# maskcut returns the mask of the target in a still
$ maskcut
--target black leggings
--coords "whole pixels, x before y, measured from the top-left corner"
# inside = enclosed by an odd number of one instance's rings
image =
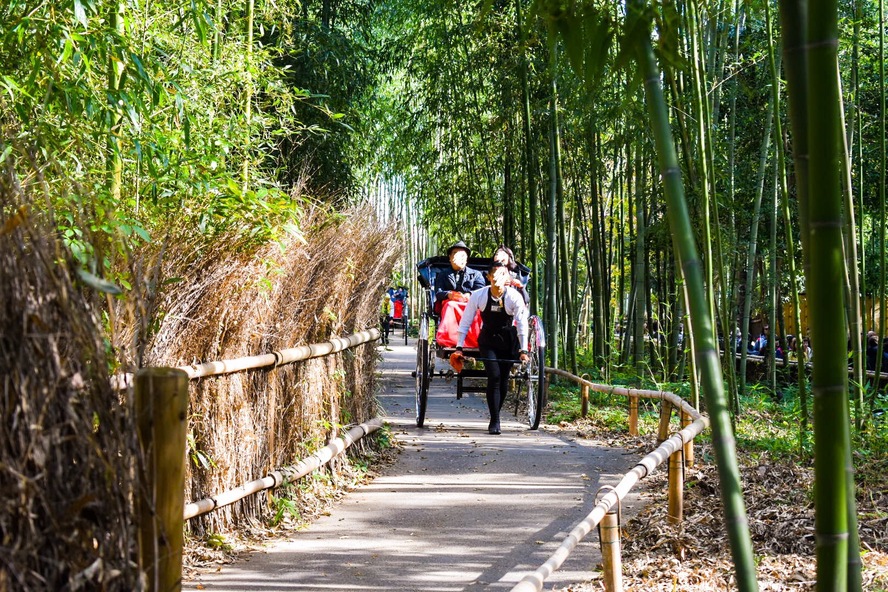
[[[485,361],[484,364],[487,377],[487,383],[486,396],[492,425],[499,426],[500,418],[500,412],[507,394],[513,356],[512,352],[505,352],[484,348],[480,348],[481,357],[490,360],[510,360],[506,362],[498,361]]]

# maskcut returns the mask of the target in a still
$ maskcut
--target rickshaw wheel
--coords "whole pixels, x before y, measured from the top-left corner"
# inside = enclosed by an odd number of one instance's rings
[[[431,369],[429,363],[428,316],[424,314],[421,319],[416,349],[417,354],[416,361],[416,389],[415,393],[416,415],[416,426],[423,427],[427,407],[429,386]]]
[[[528,339],[529,349],[528,354],[530,359],[527,365],[527,369],[524,388],[527,399],[527,420],[531,430],[538,429],[546,402],[545,357],[545,342],[541,320],[536,316],[532,316],[529,320],[529,328]]]

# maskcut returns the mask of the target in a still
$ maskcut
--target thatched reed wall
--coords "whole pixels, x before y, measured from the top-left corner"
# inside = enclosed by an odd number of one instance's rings
[[[130,404],[111,389],[98,294],[73,281],[75,268],[47,223],[42,226],[24,208],[15,213],[26,200],[20,190],[0,181],[0,418],[0,590],[133,590],[138,588],[138,568],[133,562],[135,541],[132,516],[132,470],[136,447]]]
[[[253,355],[350,334],[377,324],[380,298],[401,248],[389,230],[380,226],[366,210],[332,215],[316,211],[308,214],[302,224],[303,235],[251,250],[223,241],[207,246],[193,246],[184,241],[167,246],[162,278],[184,278],[180,282],[167,284],[158,307],[165,312],[145,352],[145,365],[178,365]],[[186,499],[199,499],[236,486],[299,459],[308,450],[322,445],[337,434],[339,425],[364,421],[375,415],[373,374],[376,358],[375,346],[371,344],[332,356],[277,368],[192,381],[189,429],[194,448],[190,452]],[[235,525],[258,518],[268,511],[266,496],[256,496],[190,522],[196,534],[228,531]],[[197,454],[213,461],[206,467],[194,458]]]
[[[131,370],[148,365],[173,365],[246,356],[348,334],[375,324],[380,296],[401,246],[369,214],[357,211],[338,215],[311,211],[302,221],[303,236],[252,249],[236,241],[173,240],[133,255],[124,274],[133,286],[110,309],[108,296],[83,283],[51,220],[19,208],[31,199],[16,177],[0,174],[0,467],[0,590],[135,590],[141,587],[135,547],[134,474],[138,451],[130,395],[111,390],[108,368]],[[263,475],[269,469],[288,464],[336,433],[339,424],[366,420],[375,414],[373,393],[374,345],[369,345],[333,356],[279,368],[195,381],[191,385],[190,431],[195,447],[189,451],[190,472],[186,498],[201,498]],[[255,496],[192,525],[197,532],[221,532],[266,513],[265,496]],[[206,469],[190,460],[198,451],[214,462]]]

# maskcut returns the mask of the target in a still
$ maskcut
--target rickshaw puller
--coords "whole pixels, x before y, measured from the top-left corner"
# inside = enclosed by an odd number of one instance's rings
[[[459,327],[456,351],[451,357],[452,361],[461,360],[463,346],[476,312],[480,311],[482,325],[478,340],[479,350],[484,363],[487,380],[486,398],[490,415],[489,433],[495,435],[501,434],[500,412],[508,390],[508,383],[512,366],[517,356],[523,364],[529,360],[527,349],[528,327],[528,311],[523,298],[517,290],[509,286],[511,279],[507,266],[494,260],[488,275],[491,285],[472,292]]]

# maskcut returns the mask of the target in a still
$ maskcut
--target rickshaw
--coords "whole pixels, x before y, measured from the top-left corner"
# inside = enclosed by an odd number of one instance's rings
[[[398,329],[403,331],[404,346],[408,344],[409,322],[408,296],[406,289],[402,286],[399,286],[398,290],[391,293],[393,308],[391,322],[391,331],[393,335]]]
[[[456,378],[456,397],[460,400],[465,392],[484,392],[486,387],[472,387],[464,379],[486,377],[484,369],[465,367],[457,374],[449,365],[449,356],[455,352],[455,336],[439,335],[437,329],[441,317],[435,310],[435,297],[434,286],[436,274],[448,272],[452,267],[447,256],[434,256],[417,264],[418,278],[422,293],[420,300],[426,308],[419,317],[419,330],[416,349],[416,369],[414,373],[416,384],[416,426],[424,427],[430,384],[434,377]],[[528,350],[529,362],[521,363],[516,359],[512,375],[513,383],[517,385],[516,414],[521,400],[526,399],[525,419],[531,430],[538,429],[546,401],[545,358],[545,337],[542,323],[538,316],[532,314],[528,320]],[[469,257],[467,266],[486,275],[492,263],[492,259]],[[479,361],[480,351],[475,347],[464,347],[463,352],[467,359]],[[522,282],[526,282],[531,271],[519,263],[517,271]],[[444,360],[447,370],[435,371],[436,359]]]

